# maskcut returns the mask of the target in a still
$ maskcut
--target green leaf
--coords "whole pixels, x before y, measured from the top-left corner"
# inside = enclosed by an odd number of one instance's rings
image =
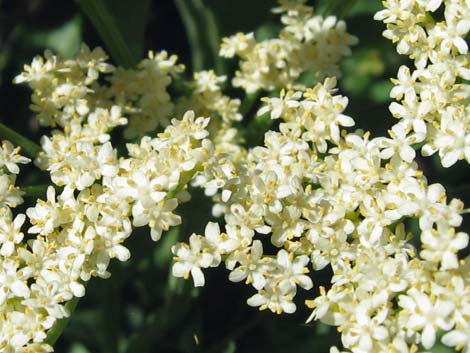
[[[83,344],[77,343],[73,343],[68,352],[69,353],[90,353],[90,352]]]
[[[224,353],[235,353],[236,351],[236,345],[235,341],[231,340],[229,341],[228,341],[226,345],[222,351]]]
[[[0,139],[5,139],[11,141],[15,145],[20,146],[28,157],[35,158],[40,151],[41,151],[41,147],[27,138],[23,136],[1,123],[0,124]]]
[[[192,71],[195,72],[205,69],[213,68],[213,55],[211,61],[211,51],[213,51],[213,45],[214,39],[206,28],[207,24],[206,9],[201,0],[175,0],[175,4],[178,10],[185,28],[186,33],[191,52],[192,62]],[[219,33],[212,18],[211,25],[215,27],[215,31]]]
[[[326,16],[335,16],[339,18],[344,18],[348,16],[356,5],[359,0],[351,0],[347,1],[341,0],[327,0],[329,1],[323,0],[325,1],[319,1],[315,8],[317,13]]]
[[[49,31],[34,32],[31,36],[31,43],[36,46],[48,48],[65,57],[71,57],[79,51],[82,40],[81,31],[81,26],[82,22],[80,16],[74,16],[73,18],[66,22],[61,26],[53,30]]]
[[[279,33],[283,26],[279,23],[269,22],[262,25],[256,29],[255,34],[256,39],[261,42],[261,41],[277,37]]]
[[[220,22],[220,31],[222,36],[232,35],[238,32],[249,32],[253,31],[261,25],[269,21],[273,21],[278,22],[278,16],[274,16],[271,12],[270,9],[277,6],[276,2],[272,0],[242,0],[232,1],[210,0],[205,0],[206,4],[213,10],[216,17],[222,19]]]
[[[454,349],[451,348],[443,345],[442,343],[437,343],[433,348],[431,351],[433,353],[451,353],[455,352]]]
[[[375,82],[369,89],[369,95],[372,100],[378,103],[385,103],[390,101],[390,92],[393,86],[393,85],[390,80],[382,80],[378,82]]]
[[[133,0],[105,0],[107,7],[114,17],[116,25],[119,29],[127,45],[137,58],[141,58],[145,55],[144,51],[145,47],[145,31],[150,18],[151,10],[151,0],[141,0],[137,1]]]
[[[46,195],[48,186],[50,185],[35,185],[31,186],[22,186],[20,189],[26,193],[26,196],[34,199],[38,199],[39,198],[44,199]]]
[[[156,268],[168,268],[171,264],[173,256],[171,252],[171,248],[178,240],[180,235],[179,235],[181,227],[173,227],[167,232],[163,235],[158,245],[155,249],[153,256],[153,262]]]
[[[136,56],[134,54],[131,50],[115,20],[114,16],[110,13],[103,0],[76,0],[81,9],[90,20],[104,43],[111,56],[116,62],[119,65],[128,68],[134,66],[137,62]]]
[[[383,8],[380,1],[372,0],[362,0],[356,2],[355,6],[351,8],[350,12],[348,13],[347,17],[351,17],[361,15],[372,15]]]
[[[170,331],[175,328],[181,329],[183,323],[186,323],[191,301],[188,296],[180,297],[182,296],[173,296],[174,301],[161,306],[157,309],[147,315],[145,323],[141,330],[133,335],[130,339],[127,346],[126,353],[132,353],[137,352],[141,353],[150,352],[154,352],[154,348],[161,342],[164,342],[169,332]]]
[[[174,0],[184,25],[185,29],[191,52],[192,66],[192,71],[195,72],[202,70],[204,66],[205,56],[204,52],[201,45],[200,32],[194,14],[186,0]]]
[[[369,90],[371,83],[375,77],[383,75],[385,69],[385,65],[383,61],[383,55],[378,50],[370,48],[362,48],[354,51],[352,56],[345,58],[342,65],[343,71],[343,77],[341,81],[346,90],[355,94],[363,94]]]
[[[75,297],[69,301],[65,305],[65,307],[69,313],[69,317],[64,318],[56,321],[52,328],[47,332],[47,336],[44,342],[52,346],[53,346],[63,332],[65,328],[69,322],[72,315],[78,303],[79,298]]]

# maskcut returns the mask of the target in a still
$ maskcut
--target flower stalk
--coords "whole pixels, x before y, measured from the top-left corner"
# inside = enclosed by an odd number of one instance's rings
[[[32,158],[35,158],[41,150],[41,147],[32,141],[4,125],[4,124],[0,123],[0,139],[5,139],[10,141],[16,145],[21,147],[28,156]]]
[[[90,20],[109,51],[112,57],[118,65],[128,68],[133,67],[137,62],[137,60],[125,41],[113,18],[107,9],[103,0],[77,0],[77,3],[85,14]]]

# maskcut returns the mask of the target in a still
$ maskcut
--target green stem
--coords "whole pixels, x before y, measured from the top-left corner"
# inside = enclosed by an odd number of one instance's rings
[[[227,346],[230,342],[234,342],[247,332],[251,330],[256,326],[259,325],[262,320],[262,315],[256,315],[256,316],[242,325],[240,325],[238,321],[235,326],[234,324],[232,331],[231,329],[230,333],[225,338],[208,349],[207,348],[207,353],[215,353],[225,351],[223,348]]]
[[[187,292],[186,295],[173,295],[174,302],[161,306],[156,310],[149,314],[145,324],[134,336],[129,339],[127,348],[124,352],[129,353],[139,353],[156,352],[155,347],[171,333],[175,329],[181,328],[186,321],[191,307],[191,299]]]
[[[221,39],[219,28],[216,18],[213,11],[210,9],[206,9],[206,16],[208,28],[209,45],[210,45],[212,52],[215,68],[218,75],[225,75],[227,71],[226,66],[226,60],[219,55],[219,51]]]
[[[252,109],[254,104],[258,102],[260,98],[261,94],[261,91],[257,90],[259,91],[257,91],[253,93],[247,93],[244,99],[243,100],[239,110],[242,115],[242,116],[246,116]]]
[[[204,66],[204,55],[198,26],[197,22],[190,9],[188,0],[175,0],[175,4],[181,17],[181,19],[184,25],[188,39],[189,45],[191,50],[192,64],[192,71],[194,72],[201,71]]]
[[[101,38],[105,44],[112,57],[118,65],[128,68],[136,65],[137,61],[132,52],[127,45],[122,35],[113,18],[109,13],[105,5],[103,0],[76,0],[81,9],[90,20]]]
[[[255,117],[248,125],[244,132],[245,132],[244,136],[246,141],[246,146],[251,147],[258,146],[263,143],[265,134],[271,127],[275,120],[271,119],[267,113],[266,115],[260,116]]]
[[[345,18],[347,15],[356,4],[359,0],[351,0],[348,2],[343,1],[345,0],[332,0],[334,1],[329,1],[327,5],[326,5],[320,10],[320,14],[324,16],[336,16],[339,18]]]
[[[27,197],[38,199],[36,198],[42,198],[46,195],[47,189],[49,185],[35,185],[31,186],[21,186],[21,190],[25,192]]]
[[[175,189],[170,191],[167,195],[167,199],[171,199],[175,197],[179,192],[183,190],[192,178],[196,172],[200,170],[202,168],[198,165],[195,169],[185,172],[181,174],[180,181],[178,185]]]
[[[347,16],[358,1],[359,0],[350,0],[348,3],[339,8],[337,14],[336,14],[338,18],[343,19],[347,17]]]
[[[219,28],[216,18],[213,11],[210,7],[204,5],[203,0],[193,0],[193,3],[196,10],[196,14],[198,14],[198,22],[202,31],[204,35],[203,41],[207,42],[207,46],[209,50],[212,57],[212,65],[219,76],[225,74],[225,60],[219,56],[219,50],[221,39]]]
[[[78,297],[75,297],[69,301],[65,304],[65,308],[69,311],[69,316],[65,318],[56,321],[52,328],[47,332],[47,336],[44,342],[52,346],[54,345],[63,332],[65,328],[69,322],[74,311],[78,303],[79,299]]]
[[[0,123],[0,139],[4,139],[8,140],[14,144],[21,147],[25,152],[25,154],[34,159],[38,154],[42,150],[41,147],[32,141],[4,125],[4,124]]]
[[[191,50],[192,64],[192,71],[195,72],[205,69],[213,68],[218,75],[224,75],[226,71],[225,62],[219,55],[220,37],[219,27],[212,9],[208,6],[206,6],[203,0],[175,0],[175,4],[177,8],[185,28],[188,41]]]

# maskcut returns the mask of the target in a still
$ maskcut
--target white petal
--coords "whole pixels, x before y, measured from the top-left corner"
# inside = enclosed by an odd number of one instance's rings
[[[150,196],[154,202],[158,203],[159,202],[165,198],[167,194],[167,192],[155,191],[150,194]]]
[[[252,280],[252,285],[255,289],[259,290],[263,288],[266,284],[266,279],[261,272],[254,272],[251,274]]]
[[[223,190],[222,193],[222,200],[223,202],[227,202],[230,198],[232,194],[232,191],[228,190]]]
[[[447,153],[444,153],[446,154],[442,157],[441,158],[441,162],[443,167],[447,168],[451,166],[456,163],[459,158],[459,152],[457,151],[451,151]]]
[[[30,294],[30,291],[27,285],[23,282],[19,280],[17,280],[12,283],[10,288],[14,295],[18,297],[28,298]]]
[[[407,162],[411,163],[415,157],[416,154],[414,149],[408,145],[403,145],[401,150],[400,151],[400,157]]]
[[[255,294],[247,300],[247,304],[254,307],[264,305],[262,304],[266,304],[267,300],[266,297],[263,296],[259,294]]]
[[[449,346],[454,347],[460,344],[464,344],[470,341],[469,338],[463,331],[459,330],[455,330],[445,334],[442,338],[442,342],[446,345]]]
[[[392,102],[389,107],[389,109],[392,114],[392,115],[402,117],[406,115],[407,113],[407,111],[405,107],[395,102]]]
[[[27,344],[29,340],[29,336],[21,332],[16,332],[11,338],[9,345],[10,346],[14,347],[14,351],[20,351],[24,349],[29,349],[25,347],[22,347]],[[18,350],[15,349],[17,348]]]
[[[159,227],[152,227],[151,230],[151,238],[153,241],[157,241],[160,240],[162,233],[162,229]]]
[[[457,46],[458,51],[462,54],[466,54],[468,51],[468,46],[466,42],[463,38],[458,37],[453,40],[453,43],[456,48]]]
[[[341,124],[340,125],[347,127],[354,126],[355,124],[355,120],[350,117],[346,115],[341,114],[337,117],[337,121]]]
[[[95,179],[90,173],[84,172],[86,173],[81,174],[77,182],[77,187],[79,190],[83,190],[83,189],[92,185],[95,180]]]
[[[422,333],[421,340],[422,340],[422,344],[425,349],[430,349],[434,345],[436,337],[435,334],[435,330],[431,324],[427,324],[429,325],[426,325]]]
[[[367,333],[363,333],[360,338],[359,341],[359,348],[361,352],[367,352],[371,351],[372,345],[372,340],[369,334]]]
[[[296,305],[292,302],[283,301],[281,304],[281,306],[284,312],[287,313],[294,313],[296,310]]]
[[[423,155],[425,157],[433,155],[437,150],[437,149],[433,147],[429,144],[425,144],[422,148],[421,151]]]
[[[263,249],[262,244],[260,240],[254,240],[251,249],[251,255],[254,260],[257,260],[261,258],[263,254]]]
[[[217,243],[219,242],[220,228],[218,223],[212,222],[208,222],[208,223],[205,228],[205,235],[208,240],[213,243]]]
[[[296,279],[298,280],[299,284],[299,286],[306,290],[308,290],[312,288],[313,287],[313,283],[311,279],[311,278],[306,275],[300,275],[302,276],[297,276]]]
[[[10,241],[8,241],[3,244],[0,251],[0,255],[4,256],[8,256],[12,255],[15,249],[14,243]]]
[[[290,263],[288,252],[284,250],[280,250],[277,255],[277,260],[278,264],[282,267],[289,268],[291,264]]]
[[[283,111],[283,107],[282,104],[277,104],[271,112],[270,118],[273,120],[277,119],[281,116]]]
[[[77,282],[74,281],[70,283],[70,288],[72,292],[75,297],[83,297],[85,294],[85,287],[81,284]]]
[[[426,11],[430,11],[433,12],[437,10],[441,4],[442,2],[442,0],[429,0],[425,7]]]
[[[247,272],[240,267],[238,267],[229,273],[229,280],[233,282],[239,282],[243,280],[247,277]]]
[[[197,267],[193,267],[191,270],[191,274],[193,279],[194,285],[196,287],[200,287],[204,286],[205,282],[204,274],[203,273],[201,269]]]
[[[130,257],[130,251],[125,247],[121,245],[115,245],[112,250],[113,250],[115,254],[117,259],[121,261],[127,261]]]
[[[186,275],[190,270],[190,266],[187,264],[179,262],[177,262],[173,264],[172,271],[173,276],[178,277],[185,277]]]

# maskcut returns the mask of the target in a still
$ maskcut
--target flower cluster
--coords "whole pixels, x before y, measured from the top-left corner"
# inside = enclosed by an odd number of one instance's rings
[[[31,226],[28,232],[37,236],[24,244],[20,228],[25,219],[25,214],[20,214],[13,220],[8,206],[1,209],[1,248],[3,274],[0,275],[0,290],[2,301],[2,320],[4,324],[0,329],[0,346],[6,352],[25,352],[29,349],[36,352],[51,351],[51,347],[41,343],[46,336],[46,332],[56,321],[69,315],[64,304],[74,297],[82,297],[85,293],[84,283],[93,276],[108,277],[107,269],[110,259],[129,260],[130,252],[121,244],[131,235],[133,227],[149,225],[152,239],[157,241],[163,231],[181,222],[181,218],[172,212],[181,200],[185,199],[181,184],[198,169],[211,150],[210,142],[204,139],[209,133],[204,129],[208,123],[208,118],[195,118],[193,112],[187,112],[181,120],[176,120],[155,138],[144,137],[140,143],[128,145],[130,158],[107,159],[109,173],[94,177],[90,185],[84,186],[73,181],[65,184],[63,189],[58,195],[52,185],[48,187],[46,200],[38,200],[36,205],[27,209],[26,213]],[[25,161],[9,151],[10,145],[4,145],[5,164],[11,170],[17,170],[16,163]],[[9,193],[5,193],[5,205],[17,204],[22,197],[12,185]],[[101,148],[109,148],[114,156],[116,152],[107,141]],[[64,158],[77,158],[76,151],[70,151]],[[98,165],[97,157],[88,156]]]
[[[279,313],[295,311],[294,297],[299,287],[309,291],[314,285],[308,271],[330,266],[333,272],[330,289],[320,287],[320,296],[305,303],[314,311],[310,317],[338,327],[344,347],[354,352],[405,352],[432,348],[443,331],[442,342],[451,347],[470,349],[469,326],[470,314],[468,260],[459,259],[458,252],[468,246],[469,236],[455,229],[461,225],[463,204],[457,200],[447,202],[445,190],[441,184],[429,184],[415,162],[414,144],[425,142],[423,152],[428,155],[438,150],[446,167],[465,157],[467,85],[460,80],[468,78],[467,44],[461,40],[467,33],[467,12],[461,1],[446,2],[445,21],[435,24],[425,14],[438,8],[442,2],[395,1],[385,3],[386,9],[375,16],[387,22],[386,36],[399,42],[398,51],[414,58],[417,69],[412,75],[406,67],[401,68],[391,95],[401,101],[390,106],[393,115],[402,119],[389,132],[389,136],[372,138],[360,130],[350,133],[342,128],[354,126],[353,118],[343,114],[348,99],[335,94],[335,80],[329,79],[311,89],[282,90],[280,96],[263,98],[264,106],[258,114],[270,113],[271,119],[283,119],[278,132],[266,132],[264,146],[247,150],[243,163],[222,152],[209,161],[201,179],[208,195],[215,195],[214,215],[224,215],[225,232],[215,223],[208,223],[204,235],[192,234],[188,243],[179,243],[172,248],[175,258],[174,275],[187,278],[191,275],[196,286],[204,285],[203,269],[225,263],[231,281],[251,284],[258,292],[248,299],[248,304]],[[285,58],[278,58],[287,52],[276,39],[270,43],[272,52],[255,42],[252,34],[239,34],[224,41],[221,55],[245,57],[233,83],[251,92],[261,88],[268,90],[289,86],[297,77]],[[280,9],[290,8],[283,20],[291,26],[306,7],[299,2],[286,2]],[[419,227],[418,248],[409,241],[414,237],[406,231],[408,219],[415,219]],[[453,41],[431,36],[447,32],[455,33]],[[265,59],[272,60],[257,72],[254,68]],[[410,33],[427,34],[424,38]]]
[[[211,117],[210,125],[208,127],[214,146],[215,151],[227,153],[240,157],[244,155],[244,149],[242,146],[242,140],[237,129],[233,125],[242,120],[242,116],[239,111],[241,103],[240,99],[230,97],[224,94],[222,90],[222,86],[226,80],[226,76],[217,76],[213,70],[196,72],[193,80],[187,83],[191,90],[191,95],[179,97],[176,103],[176,112],[181,113],[188,110],[194,110],[197,115]],[[194,185],[203,183],[203,180],[198,180]]]
[[[468,56],[468,45],[465,39],[470,30],[469,4],[466,0],[402,1],[384,1],[385,9],[375,14],[375,19],[383,21],[388,26],[383,35],[396,43],[398,53],[409,56],[414,61],[415,69],[404,66],[400,67],[397,78],[392,80],[395,86],[391,92],[391,97],[397,100],[390,105],[390,110],[394,117],[400,119],[396,129],[402,138],[402,143],[406,146],[415,143],[423,143],[422,153],[427,156],[438,152],[443,166],[449,167],[458,161],[464,159],[470,162],[470,149],[469,98],[470,62]],[[440,20],[438,10],[442,8],[444,17]]]
[[[2,174],[1,223],[1,248],[3,273],[0,277],[0,292],[2,320],[0,331],[0,348],[6,352],[48,352],[53,349],[45,340],[48,332],[58,321],[70,315],[66,303],[85,294],[85,283],[93,276],[108,277],[107,268],[112,257],[125,262],[131,254],[122,243],[131,235],[133,228],[148,225],[152,239],[157,241],[165,230],[181,223],[181,218],[173,212],[179,203],[190,198],[184,188],[198,171],[194,182],[213,194],[222,186],[215,174],[228,175],[243,169],[242,157],[247,155],[231,123],[241,120],[240,101],[222,94],[221,85],[226,79],[209,70],[195,73],[190,96],[179,97],[177,110],[167,90],[170,83],[184,68],[176,63],[176,57],[163,52],[157,54],[151,53],[133,69],[116,68],[108,63],[106,54],[99,48],[92,50],[83,45],[79,54],[73,59],[66,60],[47,51],[43,57],[37,56],[14,81],[18,83],[27,82],[33,90],[31,107],[41,125],[53,128],[51,136],[43,136],[41,143],[42,149],[35,162],[41,168],[49,172],[54,185],[47,188],[47,197],[14,218],[10,208],[22,203],[21,192],[14,184],[17,164],[26,162],[8,142],[3,143],[1,168],[11,174]],[[291,79],[297,79],[304,70],[315,69],[320,77],[326,74],[320,57],[302,63],[300,59],[309,52],[311,58],[330,47],[326,55],[341,56],[334,51],[347,52],[347,42],[353,42],[352,37],[344,34],[344,24],[335,25],[335,19],[324,21],[319,17],[307,25],[310,8],[301,6],[298,12],[283,17],[284,21],[294,19],[310,33],[318,25],[316,40],[310,34],[297,38],[295,47],[290,48],[289,56],[300,50],[306,52],[289,65],[298,72]],[[294,257],[285,250],[279,253],[276,259],[264,260],[263,268],[275,270],[285,294],[294,291],[299,280],[307,290],[314,284],[306,274],[307,255]],[[192,251],[182,245],[175,252],[187,263],[179,262],[181,269],[175,264],[175,275],[192,272],[197,286],[205,278],[192,263],[200,261],[201,267],[218,264],[222,258],[212,258],[209,253],[199,260],[192,255],[202,239],[194,236],[191,240]],[[128,157],[120,157],[111,140],[110,132],[113,128],[127,125],[123,135],[129,139],[145,135],[161,126],[167,127],[154,138],[146,136],[135,143],[127,144]],[[248,244],[245,239],[254,237],[253,229],[235,225],[227,227],[230,237],[220,249],[228,253]],[[257,289],[276,291],[265,278],[250,267],[245,270],[239,265],[231,279],[253,278]],[[261,242],[255,241],[250,254],[246,253],[246,266],[251,261],[250,256],[261,259],[263,252]],[[224,236],[216,224],[210,224],[207,231],[214,240]],[[31,239],[24,243],[21,228],[27,217]],[[287,45],[291,34],[293,27],[286,26],[282,40]],[[191,110],[196,110],[196,114],[215,117],[209,127],[209,118],[197,118]],[[285,299],[286,312],[295,309],[291,301]],[[281,12],[295,10],[292,4],[285,3]],[[231,156],[227,160],[234,164],[227,168],[220,156]],[[175,113],[182,116],[181,120],[168,120]],[[234,256],[232,267],[244,260]],[[241,187],[238,180],[232,187]],[[274,308],[270,302],[265,301],[265,305]],[[208,140],[209,132],[214,143]]]
[[[216,117],[226,124],[242,120],[242,116],[239,112],[240,103],[240,99],[233,99],[223,94],[221,86],[226,80],[226,76],[217,76],[213,70],[203,71],[194,73],[194,81],[189,83],[192,89],[192,93],[190,97],[182,97],[178,103],[179,110],[183,110],[191,108],[198,112],[200,115]]]
[[[330,290],[321,287],[321,295],[306,304],[313,309],[312,318],[337,326],[342,335],[342,344],[353,352],[390,352],[414,350],[419,343],[427,350],[434,345],[439,330],[449,331],[443,338],[444,343],[454,346],[462,343],[463,332],[468,329],[470,301],[461,299],[470,296],[468,276],[464,275],[469,262],[458,259],[458,252],[468,246],[468,234],[454,230],[461,224],[462,203],[457,200],[447,202],[444,188],[439,184],[429,185],[414,160],[414,150],[401,149],[401,135],[392,131],[389,137],[372,138],[360,130],[348,133],[344,128],[354,125],[352,118],[343,114],[348,101],[345,97],[335,94],[335,79],[326,79],[324,83],[303,91],[282,92],[279,98],[264,98],[266,104],[259,113],[269,112],[273,119],[283,118],[278,132],[266,132],[264,145],[248,151],[246,163],[239,168],[227,158],[217,157],[217,168],[213,168],[220,194],[217,210],[222,212],[226,223],[225,232],[221,232],[217,223],[208,223],[204,235],[191,234],[189,245],[181,242],[172,248],[176,260],[173,270],[174,275],[185,277],[192,275],[196,286],[204,284],[203,268],[218,266],[223,261],[230,271],[229,280],[236,282],[244,280],[259,292],[247,300],[248,304],[276,312],[293,312],[296,308],[293,300],[298,287],[308,290],[314,286],[308,268],[318,271],[329,265],[333,271]],[[406,232],[405,219],[416,219],[419,225],[421,249],[417,249],[409,242],[412,236]],[[218,170],[231,170],[230,174],[221,175]],[[269,250],[268,242],[278,250]]]
[[[14,83],[28,82],[33,90],[31,109],[37,113],[36,117],[41,125],[55,127],[70,127],[72,133],[92,114],[97,115],[92,119],[88,118],[87,133],[102,140],[109,137],[101,135],[114,126],[127,124],[127,121],[119,120],[116,112],[111,117],[104,117],[108,112],[102,110],[118,109],[131,118],[124,134],[128,139],[154,132],[159,125],[167,126],[173,113],[174,107],[167,89],[175,76],[183,70],[185,66],[176,64],[177,56],[170,56],[164,51],[157,54],[149,52],[148,58],[141,61],[135,69],[116,68],[107,62],[108,57],[100,47],[91,51],[86,45],[82,45],[81,51],[74,59],[65,60],[46,50],[44,57],[36,56],[31,65],[26,65],[24,72],[15,78]],[[97,79],[101,76],[102,80]]]
[[[45,58],[37,57],[31,66],[16,78],[16,82],[28,81],[33,91],[33,100],[45,104],[33,106],[41,123],[55,127],[51,136],[43,136],[41,143],[43,151],[39,153],[35,164],[48,171],[55,186],[48,186],[46,200],[41,200],[13,220],[9,207],[13,207],[22,202],[21,193],[14,185],[14,175],[2,175],[5,187],[2,193],[1,213],[2,243],[0,249],[3,272],[0,284],[3,324],[0,329],[0,346],[4,352],[51,351],[51,347],[43,342],[47,332],[57,321],[69,315],[66,303],[75,297],[82,297],[85,293],[85,284],[92,276],[109,277],[107,270],[111,258],[127,261],[131,254],[122,243],[131,235],[133,228],[148,225],[153,240],[158,241],[163,231],[181,223],[181,218],[173,212],[179,203],[188,199],[185,189],[188,180],[201,166],[213,149],[206,130],[210,118],[196,118],[192,111],[185,112],[181,119],[173,119],[169,125],[154,138],[146,136],[137,143],[127,145],[128,157],[119,157],[110,140],[109,130],[128,122],[121,114],[130,108],[123,103],[106,97],[115,93],[115,85],[98,87],[100,73],[108,73],[112,70],[100,48],[91,52],[84,46],[80,55],[74,60],[64,60],[46,51]],[[18,174],[17,163],[27,162],[5,141],[1,151],[1,168]],[[141,62],[140,68],[161,67],[166,69],[152,77],[166,75],[175,62],[174,58],[163,64],[166,54],[162,53]],[[27,217],[31,226],[27,231],[34,236],[24,244],[20,228]],[[127,92],[130,101],[137,96]],[[66,93],[72,95],[69,102],[65,97]],[[82,62],[87,55],[88,65]],[[62,92],[65,86],[70,90]]]
[[[332,16],[325,18],[321,16],[313,16],[313,8],[304,4],[307,0],[283,0],[273,12],[283,14],[280,21],[285,25],[278,37],[257,42],[253,33],[240,33],[224,39],[220,51],[221,56],[229,58],[237,56],[241,59],[239,64],[240,70],[236,71],[232,84],[236,87],[241,87],[250,93],[262,89],[269,91],[282,88],[293,84],[306,72],[313,72],[319,81],[328,76],[340,76],[338,62],[341,57],[351,53],[349,46],[357,43],[357,38],[347,33],[345,21],[337,21],[336,17]]]
[[[368,132],[350,129],[356,124],[345,112],[349,100],[336,89],[337,63],[356,40],[335,17],[313,16],[313,9],[302,0],[280,0],[273,12],[280,13],[284,27],[277,38],[256,42],[253,32],[223,39],[220,55],[227,57],[239,56],[241,62],[232,84],[248,92],[280,90],[279,94],[262,98],[258,114],[279,122],[278,129],[265,132],[263,145],[246,149],[234,123],[241,121],[240,100],[225,95],[221,87],[227,79],[210,70],[195,73],[187,95],[172,98],[166,89],[184,68],[165,52],[151,54],[134,69],[114,68],[100,48],[90,51],[85,45],[76,58],[65,60],[48,52],[36,58],[14,82],[28,82],[33,91],[32,108],[41,124],[55,129],[41,140],[42,151],[34,162],[49,173],[53,184],[47,188],[47,197],[14,218],[11,208],[23,202],[21,190],[14,185],[19,163],[29,162],[7,141],[0,150],[0,351],[5,352],[50,352],[53,348],[44,342],[48,331],[59,320],[70,315],[65,303],[85,294],[85,282],[95,276],[107,278],[110,259],[129,260],[130,252],[123,244],[135,227],[149,226],[151,239],[158,241],[164,231],[183,222],[174,209],[190,197],[186,185],[201,187],[214,200],[213,215],[224,219],[224,226],[209,221],[203,234],[191,234],[188,241],[172,245],[174,276],[193,279],[195,287],[205,285],[204,269],[225,264],[231,281],[251,284],[255,291],[247,304],[277,313],[294,313],[296,291],[318,288],[320,294],[305,303],[313,310],[310,318],[338,327],[344,348],[354,353],[411,352],[431,349],[440,336],[443,344],[470,352],[470,260],[459,257],[459,252],[468,247],[469,235],[456,229],[462,224],[463,203],[455,199],[448,201],[443,185],[429,183],[415,161],[415,144],[423,143],[423,154],[439,153],[446,168],[464,157],[470,162],[468,115],[468,48],[464,39],[470,28],[468,5],[464,0],[389,0],[375,18],[388,23],[384,35],[398,43],[398,51],[415,59],[416,71],[401,67],[391,95],[398,100],[389,107],[393,115],[401,120],[389,130],[389,136],[374,137]],[[311,273],[330,267],[333,274],[329,288],[315,286]],[[125,125],[124,137],[134,140],[119,151],[112,143],[110,131]],[[319,82],[309,88],[302,84],[302,75],[310,70]],[[430,17],[444,4],[444,20],[438,23]],[[21,227],[28,220],[30,239],[25,242]],[[418,234],[408,233],[414,221]]]
[[[156,130],[160,126],[167,126],[170,122],[170,117],[174,116],[175,112],[175,106],[168,92],[168,87],[171,83],[173,78],[176,78],[184,69],[184,65],[177,63],[177,55],[169,55],[164,51],[157,53],[150,51],[147,59],[142,60],[134,69],[129,69],[117,68],[109,79],[111,86],[105,89],[103,93],[112,97],[113,103],[118,105],[124,109],[124,113],[129,117],[129,123],[124,132],[124,137],[129,139],[137,137],[141,137]]]

